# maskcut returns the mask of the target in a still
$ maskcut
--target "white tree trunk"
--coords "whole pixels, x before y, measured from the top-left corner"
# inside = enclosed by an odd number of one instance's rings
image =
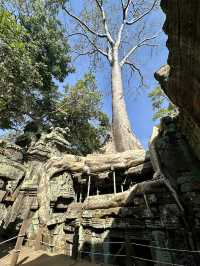
[[[140,143],[132,131],[130,123],[128,117],[123,90],[122,77],[121,67],[119,63],[118,56],[118,49],[113,49],[113,61],[111,65],[112,69],[111,77],[112,83],[112,129],[114,145],[117,152],[122,152],[128,150],[137,149],[141,149],[142,147]]]

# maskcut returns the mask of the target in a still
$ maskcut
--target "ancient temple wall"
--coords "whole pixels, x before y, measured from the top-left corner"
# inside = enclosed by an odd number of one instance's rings
[[[116,264],[115,257],[120,265],[130,265],[133,261],[133,256],[152,260],[177,263],[181,264],[184,261],[189,261],[193,260],[187,253],[177,256],[176,253],[153,248],[155,246],[160,248],[197,249],[199,245],[200,233],[200,213],[199,165],[193,153],[179,127],[179,120],[167,118],[162,121],[161,126],[155,139],[155,149],[159,158],[163,173],[159,172],[157,168],[152,169],[151,161],[156,154],[133,151],[125,153],[110,155],[90,155],[85,158],[76,156],[66,153],[61,156],[47,158],[50,143],[41,142],[29,151],[29,160],[25,162],[11,160],[6,149],[10,144],[2,145],[2,157],[0,157],[0,166],[7,162],[7,168],[12,170],[0,172],[0,177],[4,182],[1,190],[2,196],[0,204],[3,214],[1,218],[2,229],[6,235],[11,229],[18,232],[23,219],[23,213],[27,206],[27,197],[35,197],[31,210],[31,223],[26,234],[26,244],[34,247],[39,244],[39,248],[54,252],[60,252],[76,258],[84,257],[90,261]],[[15,187],[11,188],[6,187],[15,175]],[[163,181],[163,177],[169,181],[170,187]],[[46,151],[44,157],[42,149]],[[177,192],[174,196],[173,188]],[[124,242],[120,244],[115,242]]]
[[[185,113],[180,113],[179,118],[179,125],[180,129],[184,135],[196,156],[200,161],[200,125],[199,127],[195,121],[194,121],[192,117]]]
[[[200,1],[194,0],[170,0],[172,1],[161,0],[161,6],[166,16],[166,21],[164,26],[164,30],[168,37],[167,46],[169,50],[169,56],[168,63],[171,69],[167,85],[164,89],[166,93],[175,104],[188,113],[200,127],[200,81],[199,76],[200,54],[200,29],[199,25],[200,9]]]

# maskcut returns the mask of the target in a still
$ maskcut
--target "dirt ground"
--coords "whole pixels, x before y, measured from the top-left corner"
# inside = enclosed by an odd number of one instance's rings
[[[79,262],[73,260],[66,256],[62,254],[50,254],[43,251],[35,251],[29,248],[23,248],[23,249],[20,255],[17,266],[23,265],[24,266],[85,266],[89,265],[92,266],[101,265],[99,264],[93,264],[89,262],[85,261]],[[10,262],[11,256],[9,253],[8,255],[1,258],[0,261],[0,266],[8,266]]]

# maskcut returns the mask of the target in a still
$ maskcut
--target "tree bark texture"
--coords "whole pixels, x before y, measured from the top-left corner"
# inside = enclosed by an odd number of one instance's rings
[[[116,152],[122,152],[127,150],[138,149],[142,149],[142,147],[140,143],[132,131],[127,112],[123,89],[122,78],[121,67],[118,60],[118,51],[114,51],[112,66],[111,81],[112,79],[112,127],[114,144]]]

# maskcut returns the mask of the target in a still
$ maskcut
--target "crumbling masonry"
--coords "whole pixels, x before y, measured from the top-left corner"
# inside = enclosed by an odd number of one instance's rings
[[[173,265],[198,266],[200,260],[199,253],[194,251],[200,250],[200,145],[200,104],[200,87],[199,74],[197,70],[200,62],[199,44],[200,36],[196,18],[200,16],[200,2],[183,0],[166,1],[162,0],[162,7],[167,16],[165,30],[169,37],[168,45],[170,53],[169,60],[169,66],[162,67],[155,75],[168,95],[180,108],[180,114],[176,117],[163,119],[160,126],[154,128],[149,147],[149,152],[137,150],[114,154],[94,154],[83,157],[71,155],[71,147],[67,140],[67,130],[56,128],[48,134],[35,134],[31,131],[27,133],[25,137],[18,140],[17,145],[4,141],[0,142],[0,221],[2,238],[17,234],[30,206],[31,210],[28,229],[27,228],[24,244],[36,248],[47,249],[52,252],[61,252],[75,258],[83,258],[93,262],[99,262],[116,265]]]

